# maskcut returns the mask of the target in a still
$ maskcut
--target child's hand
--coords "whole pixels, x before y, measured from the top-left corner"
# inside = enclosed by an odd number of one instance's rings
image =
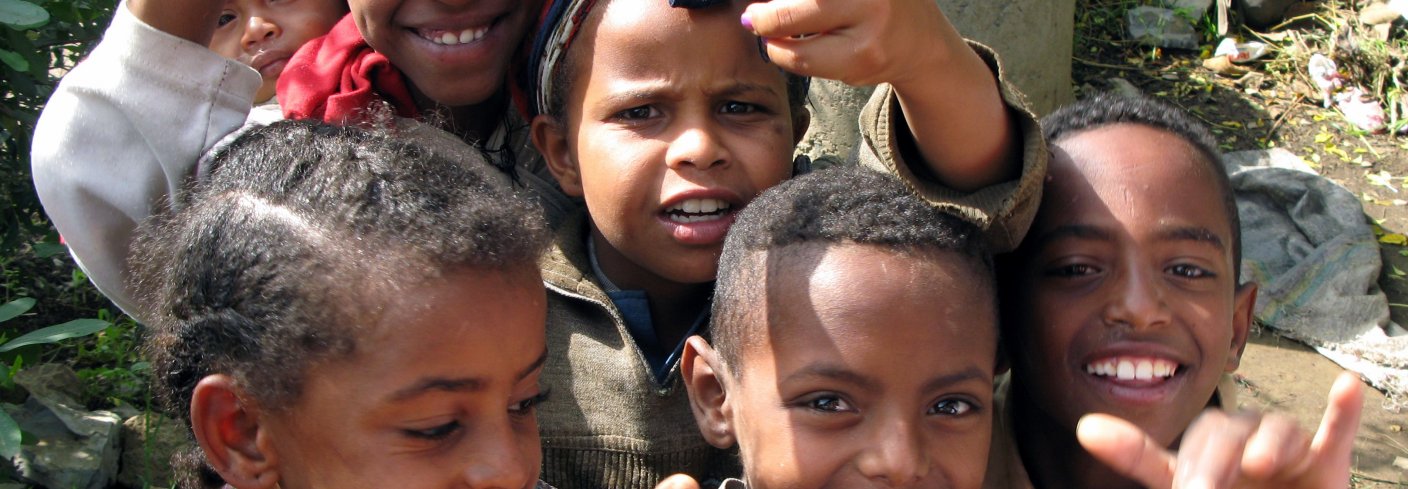
[[[898,97],[909,130],[932,177],[945,186],[962,191],[972,191],[1010,179],[1020,172],[1013,126],[992,71],[955,30],[933,0],[776,0],[748,5],[742,17],[744,26],[766,39],[769,59],[783,68],[799,74],[839,80],[852,85],[890,84]]]
[[[1100,414],[1087,415],[1081,419],[1077,431],[1081,444],[1095,456],[1117,471],[1151,488],[1299,488],[1316,489],[1348,487],[1352,449],[1362,407],[1362,386],[1355,374],[1341,373],[1331,390],[1328,405],[1318,431],[1311,441],[1294,420],[1283,416],[1246,413],[1231,415],[1218,411],[1205,412],[1185,433],[1178,454],[1168,452],[1132,424],[1111,416]]]
[[[137,18],[159,30],[204,46],[210,45],[225,0],[129,0],[127,4],[129,9]]]
[[[690,476],[683,474],[675,474],[661,481],[654,489],[700,489],[700,485]]]
[[[743,15],[744,25],[766,39],[768,55],[773,62],[790,71],[805,75],[839,80],[852,85],[869,85],[888,83],[901,87],[916,77],[916,67],[945,65],[951,59],[971,53],[963,40],[949,23],[933,0],[773,0],[769,2],[749,5]]]

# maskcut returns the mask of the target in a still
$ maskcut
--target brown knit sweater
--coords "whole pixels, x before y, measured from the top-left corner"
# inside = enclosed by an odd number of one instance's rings
[[[687,394],[675,364],[664,385],[658,385],[640,349],[633,340],[621,316],[592,273],[585,244],[587,227],[586,213],[578,213],[559,229],[555,247],[540,263],[548,291],[547,344],[550,354],[541,377],[541,385],[551,392],[548,402],[541,404],[538,413],[544,463],[541,478],[560,489],[651,489],[667,475],[684,472],[700,480],[719,480],[740,473],[737,456],[730,450],[713,449],[700,435],[690,409]]]

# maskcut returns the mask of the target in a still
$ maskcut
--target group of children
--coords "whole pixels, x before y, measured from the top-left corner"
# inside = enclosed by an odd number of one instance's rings
[[[1238,218],[1212,137],[1176,110],[1148,100],[1096,97],[1037,122],[1004,82],[993,53],[958,36],[932,0],[679,1],[225,0],[126,0],[100,47],[65,79],[41,118],[33,155],[40,198],[77,259],[104,293],[151,327],[148,345],[164,400],[189,423],[196,450],[182,456],[192,487],[755,487],[1320,487],[1346,485],[1360,394],[1350,378],[1340,385],[1313,441],[1283,417],[1251,415],[1193,420],[1207,408],[1236,407],[1218,385],[1237,365],[1251,320],[1256,285],[1240,283]],[[862,115],[856,167],[810,171],[792,152],[807,126],[807,75],[881,86]],[[280,115],[257,118],[251,110],[273,83]]]

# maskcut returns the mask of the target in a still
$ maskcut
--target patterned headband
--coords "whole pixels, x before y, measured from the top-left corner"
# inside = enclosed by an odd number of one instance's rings
[[[527,74],[533,102],[530,107],[530,116],[548,113],[550,100],[553,89],[553,73],[570,46],[597,0],[550,0],[545,8],[533,45]]]

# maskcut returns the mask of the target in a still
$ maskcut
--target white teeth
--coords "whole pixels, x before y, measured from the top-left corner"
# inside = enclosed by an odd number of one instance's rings
[[[690,199],[684,201],[669,208],[666,210],[673,216],[677,216],[681,213],[684,214],[705,214],[711,219],[718,216],[711,215],[731,208],[730,204],[718,199]]]
[[[1176,372],[1178,367],[1176,363],[1165,359],[1155,358],[1109,358],[1096,361],[1085,366],[1085,371],[1092,375],[1108,377],[1114,377],[1120,380],[1136,380],[1147,381],[1172,377]]]
[[[1134,378],[1135,370],[1132,362],[1125,360],[1121,360],[1118,364],[1118,368],[1116,377],[1121,380],[1131,380]]]
[[[465,44],[473,42],[483,38],[488,33],[488,27],[473,29],[467,29],[457,32],[452,32],[446,31],[439,34],[435,34],[423,33],[422,36],[436,44],[443,45],[452,45]]]

